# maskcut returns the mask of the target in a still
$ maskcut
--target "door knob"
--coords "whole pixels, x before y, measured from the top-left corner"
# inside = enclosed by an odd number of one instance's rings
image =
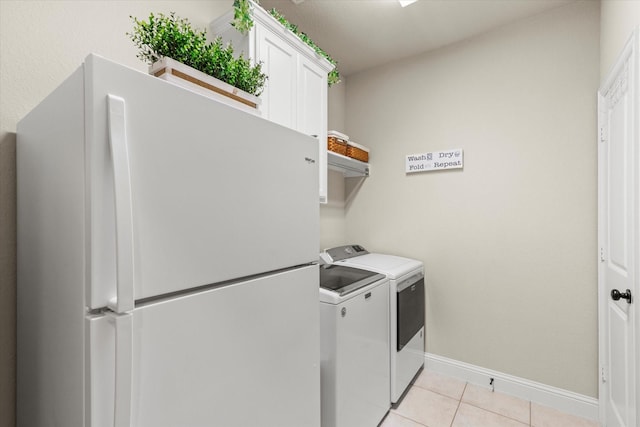
[[[630,289],[627,289],[626,292],[622,293],[616,289],[611,290],[611,298],[616,301],[620,300],[622,297],[622,299],[626,299],[628,303],[632,303],[632,298]]]

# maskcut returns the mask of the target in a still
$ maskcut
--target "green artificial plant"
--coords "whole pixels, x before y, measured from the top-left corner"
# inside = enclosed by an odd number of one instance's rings
[[[261,64],[252,65],[250,60],[241,55],[236,59],[233,54],[233,48],[231,44],[224,46],[221,38],[217,38],[212,42],[206,42],[206,32],[194,30],[188,20],[177,17],[173,12],[168,15],[151,13],[147,21],[131,17],[134,22],[134,28],[132,32],[127,34],[139,50],[137,57],[151,65],[166,56],[225,82],[253,95],[259,96],[264,87],[267,77],[261,70]]]
[[[241,33],[246,35],[250,31],[253,26],[253,19],[251,13],[251,6],[249,0],[234,0],[233,4],[234,8],[234,19],[231,25],[235,28]]]

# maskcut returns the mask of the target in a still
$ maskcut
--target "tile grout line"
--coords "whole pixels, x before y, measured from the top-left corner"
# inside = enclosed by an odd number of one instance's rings
[[[456,410],[453,417],[451,421],[450,427],[453,427],[453,423],[454,423],[461,404],[462,402],[463,397],[467,387],[468,383],[465,383],[465,385],[462,393],[460,396]]]
[[[402,418],[410,421],[424,427],[428,427],[427,425],[423,424],[417,420],[399,413],[395,412],[394,414]]]
[[[475,404],[467,401],[463,402],[465,393],[470,386],[476,386],[468,382],[464,382],[463,391],[458,400],[459,401],[450,424],[449,427],[453,427],[454,424],[462,403],[465,403],[482,411],[496,415],[504,419],[514,421],[523,427],[535,427],[532,416],[533,408],[533,401],[519,398],[519,400],[528,405],[528,410],[529,420],[528,422],[510,415],[486,408],[479,404]],[[446,394],[438,389],[434,389],[427,385],[412,384],[413,387],[436,394],[449,399],[456,400],[455,398],[448,394]],[[417,423],[418,421],[399,414],[397,414],[404,418]],[[508,396],[515,397],[501,392],[496,392],[496,394],[500,394]],[[567,415],[572,416],[561,411],[557,411],[562,415]],[[593,427],[597,427],[599,425],[594,423]],[[418,423],[421,427],[425,424]],[[524,415],[523,411],[518,413]],[[484,388],[485,387],[479,386],[478,387]],[[577,417],[582,419],[583,417]]]
[[[469,402],[464,402],[468,405],[486,412],[488,412],[506,419],[518,422],[518,423],[531,426],[531,420],[527,423],[526,423],[521,420],[508,415],[502,414],[504,413],[497,412],[494,410],[488,409],[473,403]]]
[[[530,427],[532,427],[531,410],[531,401],[524,401],[528,403],[529,409],[529,421],[525,423],[521,420],[511,416],[496,411],[491,409],[486,408],[472,402],[464,402],[468,405],[499,416],[510,420],[515,421],[521,424],[527,425]],[[464,391],[466,391],[467,385],[470,383],[466,383]],[[496,393],[506,395],[505,394],[498,392]],[[461,398],[465,395],[463,391],[463,395]],[[519,399],[524,400],[525,399]]]
[[[439,390],[414,384],[414,385],[411,386],[414,387],[440,395],[440,396],[448,398],[452,400],[456,400],[456,398]],[[465,390],[466,388],[466,384],[468,383],[465,383]],[[457,399],[459,400],[463,397],[461,397]],[[464,394],[464,390],[463,388],[463,392]]]

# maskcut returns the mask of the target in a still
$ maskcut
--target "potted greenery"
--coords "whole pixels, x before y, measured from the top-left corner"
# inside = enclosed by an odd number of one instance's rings
[[[147,21],[131,17],[135,24],[132,32],[127,34],[139,50],[137,57],[151,65],[149,73],[201,92],[205,90],[214,92],[211,96],[220,99],[220,95],[238,102],[257,111],[257,107],[260,102],[259,96],[268,77],[262,73],[260,63],[252,65],[250,60],[242,56],[234,57],[232,44],[223,45],[221,38],[217,38],[212,42],[207,42],[205,31],[195,31],[187,19],[176,17],[174,12],[168,15],[151,13]]]

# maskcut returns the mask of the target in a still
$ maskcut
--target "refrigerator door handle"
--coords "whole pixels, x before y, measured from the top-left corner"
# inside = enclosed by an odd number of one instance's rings
[[[115,329],[115,366],[114,427],[131,427],[132,409],[132,381],[133,347],[133,315],[130,313],[122,315],[113,314]]]
[[[116,266],[117,272],[116,297],[110,302],[109,307],[117,313],[124,313],[134,309],[134,256],[132,200],[131,179],[128,147],[126,135],[125,102],[123,98],[110,94],[108,94],[108,124],[110,145],[113,165],[116,222]]]

